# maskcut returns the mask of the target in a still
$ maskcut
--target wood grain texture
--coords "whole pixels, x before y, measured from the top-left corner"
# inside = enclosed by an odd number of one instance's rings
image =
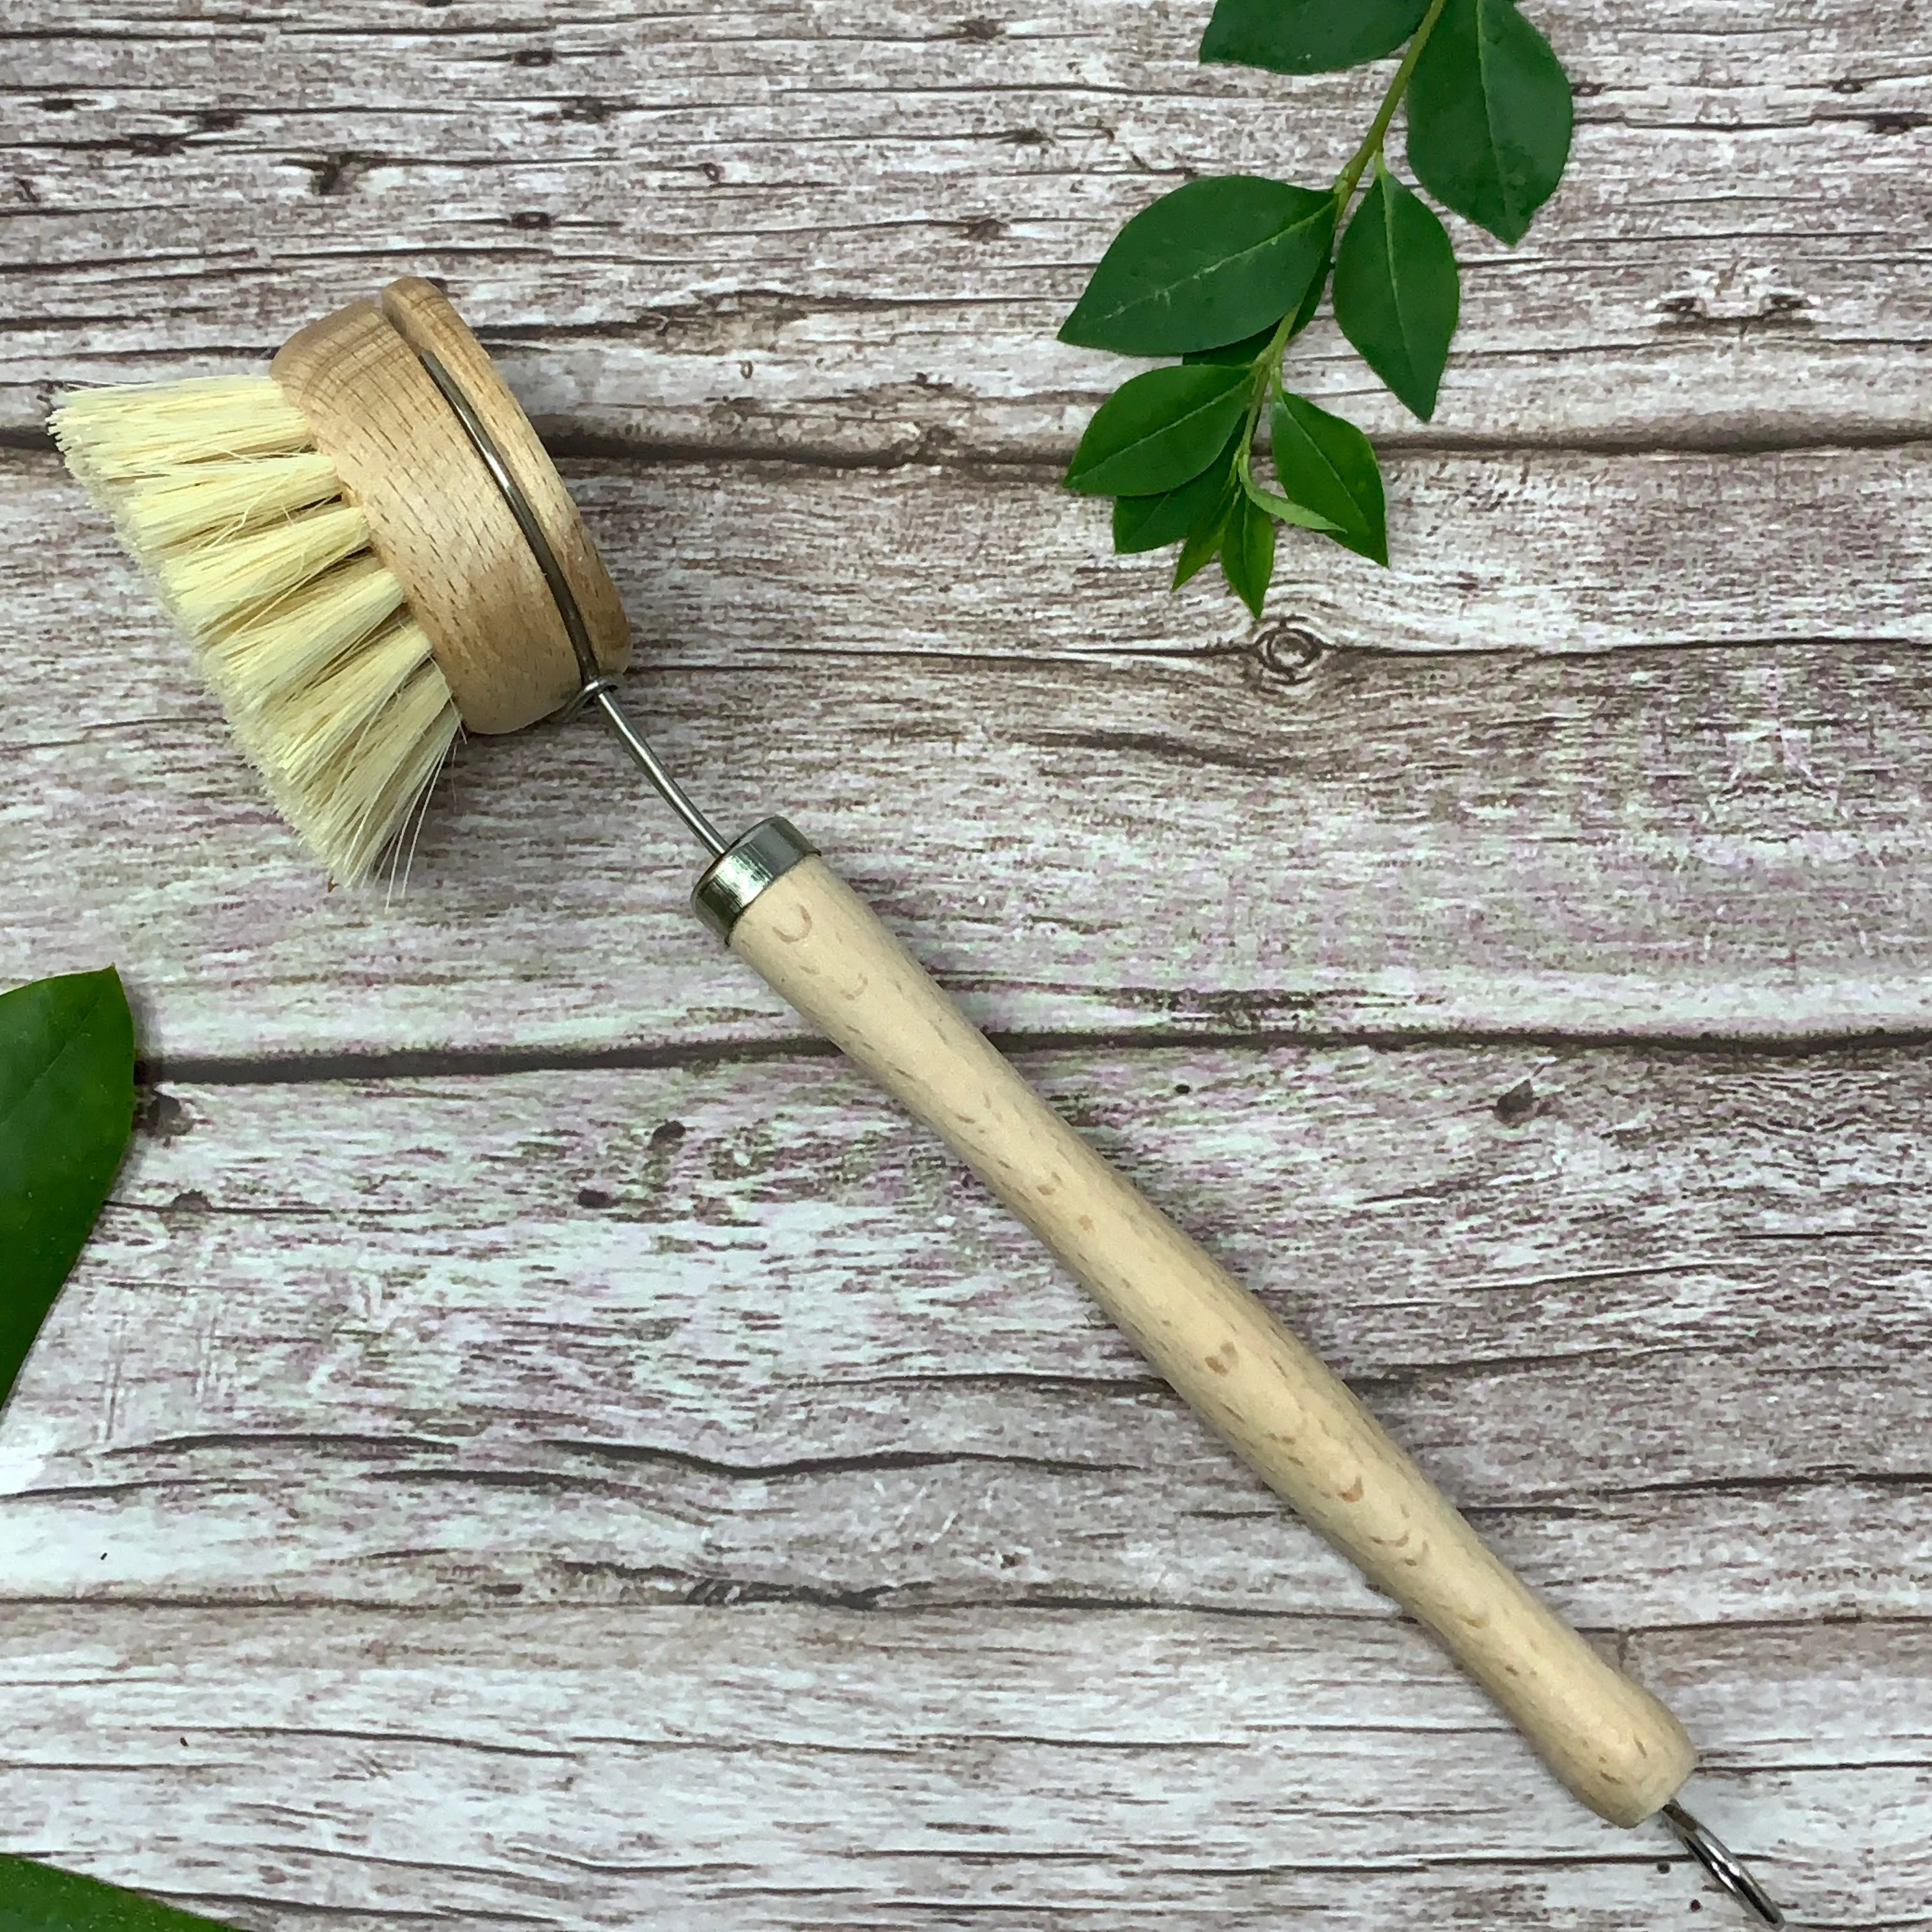
[[[45,0],[9,0],[0,188],[18,300],[0,348],[0,427],[38,428],[57,384],[231,367],[404,268],[442,276],[548,430],[625,442],[874,460],[995,454],[1064,458],[1084,418],[1127,365],[1052,340],[1093,264],[1125,218],[1191,174],[1247,170],[1324,182],[1352,149],[1381,82],[1375,73],[1291,80],[1195,63],[1207,4],[1060,0],[1047,10],[790,0],[719,7],[453,5],[251,6],[244,18],[145,0],[86,34]],[[1581,86],[1574,160],[1562,190],[1514,252],[1458,224],[1466,281],[1462,325],[1435,423],[1418,429],[1324,322],[1296,353],[1295,380],[1388,439],[1659,444],[1882,439],[1926,432],[1932,40],[1910,0],[1842,7],[1553,0],[1534,10]]]
[[[487,355],[447,301],[421,278],[400,278],[374,296],[307,324],[277,352],[270,373],[303,415],[349,496],[368,518],[371,548],[401,584],[412,616],[424,629],[465,727],[479,734],[515,730],[556,710],[581,688],[586,677],[536,554],[466,429],[420,358],[435,356],[468,400],[521,491],[584,619],[586,662],[614,673],[628,660],[628,626],[616,591],[549,457]]]
[[[728,935],[732,950],[914,1118],[937,1134],[1088,1293],[1145,1361],[1303,1521],[1428,1630],[1513,1721],[1568,1788],[1600,1816],[1624,1827],[1638,1826],[1677,1796],[1696,1760],[1679,1720],[1590,1646],[1502,1562],[1325,1364],[1075,1130],[976,1028],[823,859],[807,855],[768,883],[739,913]]]
[[[1562,1798],[1516,1738],[1412,1630],[1133,1613],[884,1616],[800,1608],[412,1616],[153,1609],[26,1611],[0,1628],[0,1710],[12,1760],[0,1768],[4,1842],[160,1892],[265,1932],[336,1924],[394,1932],[452,1916],[466,1925],[795,1932],[800,1927],[1106,1926],[1139,1931],[1422,1923],[1588,1931],[1732,1923],[1660,1831],[1615,1832]],[[1932,1645],[1922,1625],[1845,1626],[1827,1646],[1771,1630],[1661,1634],[1631,1643],[1631,1666],[1694,1713],[1715,1747],[1699,1795],[1713,1822],[1755,1855],[1804,1926],[1923,1932],[1932,1867],[1924,1835]]]
[[[1208,1436],[1024,1234],[854,1072],[831,1060],[451,1080],[170,1088],[7,1414],[0,1536],[7,1594],[460,1604],[796,1600],[889,1606],[1082,1602],[1372,1616],[1390,1612]],[[1924,1151],[1932,1081],[1914,1050],[1711,1057],[1635,1047],[1614,1050],[1223,1048],[1027,1056],[1044,1092],[1336,1367],[1516,1567],[1590,1628],[1916,1615],[1932,1586],[1924,1506],[1931,1174]]]
[[[1218,594],[1164,595],[1157,562],[1101,558],[1100,520],[1036,472],[834,473],[782,466],[572,467],[593,535],[616,572],[641,640],[626,692],[702,802],[734,829],[776,808],[796,818],[985,1024],[1003,1030],[1448,1029],[1835,1033],[1928,1024],[1924,786],[1929,744],[1922,451],[1814,457],[1524,457],[1508,499],[1492,460],[1420,456],[1394,469],[1411,566],[1391,584],[1311,543],[1258,632]],[[590,723],[463,748],[428,814],[404,892],[333,893],[271,809],[133,573],[44,458],[14,458],[0,492],[0,586],[23,635],[52,640],[0,719],[0,742],[23,781],[0,800],[10,894],[0,976],[117,959],[140,1001],[146,1050],[171,1058],[412,1051],[678,1050],[796,1035],[796,1025],[694,925],[685,902],[697,856]],[[1684,504],[1724,501],[1724,542],[1686,534]]]
[[[1465,320],[1436,423],[1404,420],[1322,324],[1297,352],[1297,379],[1367,422],[1388,455],[1395,574],[1294,544],[1263,627],[1200,586],[1174,599],[1052,482],[1096,398],[1129,367],[1051,337],[1118,221],[1191,172],[1332,170],[1364,118],[1372,76],[1287,81],[1192,63],[1206,0],[926,9],[808,0],[705,7],[123,0],[108,13],[0,0],[0,598],[16,667],[0,716],[0,980],[118,958],[167,1077],[100,1235],[0,1424],[0,1844],[154,1887],[251,1928],[882,1926],[1586,1932],[1729,1922],[1665,1844],[1598,1828],[1406,1623],[1241,1474],[1013,1227],[798,1030],[688,919],[689,854],[588,728],[465,748],[396,900],[328,894],[269,812],[134,578],[58,478],[40,426],[60,383],[250,367],[306,320],[411,270],[445,279],[557,447],[639,632],[629,694],[722,819],[790,810],[938,971],[1098,1144],[1330,1359],[1509,1559],[1686,1718],[1707,1757],[1696,1802],[1814,1927],[1932,1928],[1927,1114],[1927,149],[1932,49],[1921,5],[1533,0],[1581,87],[1576,166],[1518,250],[1461,230]]]

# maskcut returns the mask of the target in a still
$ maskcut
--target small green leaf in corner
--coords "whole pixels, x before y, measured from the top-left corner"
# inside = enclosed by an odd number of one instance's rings
[[[4,1400],[48,1311],[88,1236],[122,1160],[133,1124],[134,1054],[132,1020],[118,974],[112,969],[44,980],[0,994],[0,1402]]]
[[[0,1932],[231,1932],[214,1922],[81,1875],[62,1871],[37,1862],[0,1853]]]
[[[1360,429],[1297,394],[1278,395],[1271,417],[1272,447],[1279,485],[1284,496],[1330,521],[1334,540],[1384,566],[1388,560],[1384,494],[1373,448]]]
[[[1192,478],[1209,466],[1246,413],[1253,380],[1246,368],[1204,364],[1166,366],[1132,378],[1102,404],[1087,428],[1065,477],[1066,488],[1084,494],[1140,496],[1165,492]]]
[[[1376,374],[1413,413],[1426,422],[1432,416],[1460,308],[1460,282],[1453,248],[1439,220],[1426,204],[1388,172],[1378,156],[1375,177],[1345,233],[1337,254],[1334,278],[1334,312],[1344,334]]]

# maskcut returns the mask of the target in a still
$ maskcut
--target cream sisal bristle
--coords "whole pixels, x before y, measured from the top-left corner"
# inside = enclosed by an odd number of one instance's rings
[[[368,526],[297,410],[266,376],[77,392],[64,398],[52,424],[68,467],[110,515],[134,557],[148,571],[277,805],[338,880],[352,884],[365,877],[400,832],[460,730],[458,713],[426,636],[406,612],[403,586],[370,551]]]

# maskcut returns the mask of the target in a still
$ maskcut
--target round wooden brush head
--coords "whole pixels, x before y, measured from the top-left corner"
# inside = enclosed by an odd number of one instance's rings
[[[455,412],[418,356],[427,350],[445,367],[489,432],[533,511],[580,608],[600,671],[620,671],[628,658],[629,628],[616,590],[562,482],[528,419],[483,348],[439,290],[413,277],[389,284],[377,303],[356,302],[303,328],[276,355],[271,370],[340,477],[344,498],[364,512],[375,554],[400,582],[466,728],[482,734],[512,731],[553,712],[579,690],[584,680],[561,616],[530,544]]]

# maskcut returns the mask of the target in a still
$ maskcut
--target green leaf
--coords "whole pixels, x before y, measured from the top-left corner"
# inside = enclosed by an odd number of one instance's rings
[[[1178,590],[1219,554],[1225,529],[1242,494],[1239,477],[1231,470],[1214,499],[1204,508],[1187,534],[1175,566],[1172,587]]]
[[[1064,342],[1136,355],[1179,355],[1234,342],[1274,324],[1295,308],[1327,258],[1336,215],[1333,195],[1256,176],[1228,176],[1195,181],[1165,196],[1130,220],[1112,244],[1059,334]]]
[[[1388,562],[1384,491],[1374,452],[1366,437],[1352,424],[1296,394],[1277,397],[1271,418],[1273,451],[1278,482],[1283,495],[1330,520],[1334,540],[1382,565]]]
[[[1268,347],[1273,339],[1275,328],[1271,325],[1235,343],[1187,352],[1182,358],[1188,364],[1209,363],[1228,366],[1252,364]]]
[[[1289,328],[1290,339],[1298,336],[1306,329],[1313,319],[1327,284],[1332,265],[1332,223],[1330,233],[1331,245],[1309,284]]]
[[[1556,189],[1567,160],[1573,128],[1570,82],[1546,40],[1510,0],[1448,0],[1414,70],[1407,97],[1408,160],[1418,180],[1436,199],[1512,246],[1526,232],[1534,213]]]
[[[0,1932],[230,1932],[214,1922],[95,1880],[0,1853]]]
[[[134,1042],[131,1018],[118,975],[112,969],[46,980],[0,994],[0,1401],[4,1401],[47,1312],[86,1240],[117,1171],[131,1129],[134,1105]]]
[[[1275,557],[1276,524],[1267,511],[1244,493],[1232,509],[1222,536],[1220,554],[1225,579],[1258,620],[1262,616],[1264,598],[1272,575]]]
[[[1331,520],[1256,482],[1250,474],[1243,486],[1250,500],[1277,520],[1324,534],[1334,534],[1338,526]]]
[[[1201,61],[1235,62],[1280,73],[1307,74],[1347,68],[1389,54],[1412,35],[1427,9],[1429,0],[1219,0],[1200,46]]]
[[[1067,488],[1082,494],[1137,496],[1164,492],[1191,479],[1208,467],[1246,414],[1252,385],[1249,369],[1216,365],[1180,365],[1157,369],[1131,379],[1100,406],[1082,439],[1065,478]]]
[[[1440,222],[1424,202],[1378,164],[1376,176],[1340,244],[1334,272],[1334,313],[1342,332],[1376,374],[1412,412],[1425,421],[1432,416],[1460,309],[1459,277],[1452,245]]]
[[[1114,547],[1118,554],[1132,554],[1155,549],[1184,539],[1203,512],[1222,495],[1238,450],[1242,429],[1240,426],[1213,462],[1198,476],[1165,492],[1156,494],[1121,496],[1114,502],[1112,526]]]

